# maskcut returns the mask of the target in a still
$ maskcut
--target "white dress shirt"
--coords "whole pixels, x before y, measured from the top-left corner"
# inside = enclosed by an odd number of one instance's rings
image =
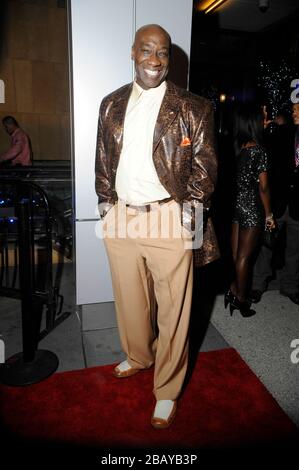
[[[139,205],[171,197],[159,180],[153,161],[153,141],[154,129],[160,108],[166,89],[166,83],[164,82],[158,87],[145,90],[134,81],[132,92],[128,104],[126,112],[124,126],[123,145],[117,170],[116,179],[116,190],[119,199],[135,205]]]

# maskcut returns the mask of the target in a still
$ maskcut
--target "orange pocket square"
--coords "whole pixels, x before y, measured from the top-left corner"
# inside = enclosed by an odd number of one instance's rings
[[[181,142],[180,145],[181,147],[182,145],[182,147],[191,145],[191,139],[190,141],[189,137],[184,137]]]

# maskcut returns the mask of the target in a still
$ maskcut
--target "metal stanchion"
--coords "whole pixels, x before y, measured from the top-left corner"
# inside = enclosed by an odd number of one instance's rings
[[[48,377],[57,369],[59,361],[57,357],[53,352],[45,350],[37,350],[39,331],[39,313],[42,306],[42,300],[34,292],[34,268],[32,236],[31,220],[32,216],[30,209],[30,200],[26,197],[18,201],[16,208],[18,221],[19,255],[20,283],[22,314],[22,325],[23,351],[9,358],[4,364],[0,366],[0,382],[7,384],[7,385],[20,386],[28,385],[39,382]]]

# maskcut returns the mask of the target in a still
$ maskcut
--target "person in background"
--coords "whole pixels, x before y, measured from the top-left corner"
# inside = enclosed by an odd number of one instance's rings
[[[0,163],[8,163],[12,166],[32,166],[32,153],[30,140],[28,136],[19,126],[15,118],[11,116],[5,116],[2,120],[3,125],[6,131],[11,137],[11,145],[9,149],[4,153],[0,157]]]
[[[206,225],[199,257],[203,265],[218,258],[218,249],[212,225],[208,213],[216,180],[217,162],[214,146],[214,128],[213,109],[210,102],[187,91],[166,80],[170,62],[171,37],[160,25],[146,25],[137,30],[131,54],[135,65],[135,81],[120,88],[104,98],[100,106],[95,171],[100,214],[108,233],[113,225],[117,228],[114,236],[104,238],[110,264],[118,325],[122,347],[127,358],[114,369],[114,376],[119,379],[129,377],[154,365],[154,394],[157,402],[150,422],[154,428],[167,428],[176,415],[177,403],[185,378],[188,362],[189,340],[189,325],[192,295],[193,273],[193,252],[184,245],[189,235],[185,231],[177,238],[171,229],[168,236],[164,235],[163,215],[177,209],[177,213],[171,224],[181,227],[189,216],[184,210],[184,205],[203,205]],[[148,284],[149,273],[153,281],[154,294],[157,302],[157,315],[158,335],[153,327],[150,307],[153,293]],[[138,237],[129,234],[129,227],[145,228],[145,234]],[[116,232],[124,219],[124,235]]]
[[[224,299],[225,309],[230,303],[230,314],[236,309],[245,317],[255,314],[248,299],[248,292],[252,259],[265,226],[270,230],[274,228],[275,224],[271,208],[268,178],[268,159],[267,154],[262,144],[263,140],[264,116],[261,107],[251,104],[244,104],[237,110],[234,126],[234,144],[236,159],[236,180],[234,210],[231,238],[232,251],[235,268],[235,277]]]
[[[268,144],[270,155],[270,178],[273,211],[279,231],[286,228],[286,240],[284,252],[284,265],[280,272],[280,294],[287,297],[299,306],[299,104],[293,104],[292,109],[292,115],[295,126],[295,132],[281,113],[273,120],[276,124],[268,136]],[[255,264],[253,274],[252,290],[250,296],[251,302],[258,303],[262,296],[267,289],[268,282],[273,274],[272,263],[273,252],[269,247],[262,246]]]

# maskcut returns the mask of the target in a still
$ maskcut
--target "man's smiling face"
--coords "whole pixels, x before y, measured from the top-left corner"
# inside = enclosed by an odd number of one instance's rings
[[[141,28],[136,34],[135,41],[132,50],[132,58],[135,62],[136,82],[144,89],[154,88],[157,87],[165,80],[168,73],[169,66],[170,44],[169,36],[165,33],[163,29],[156,26],[148,26],[150,27]]]

